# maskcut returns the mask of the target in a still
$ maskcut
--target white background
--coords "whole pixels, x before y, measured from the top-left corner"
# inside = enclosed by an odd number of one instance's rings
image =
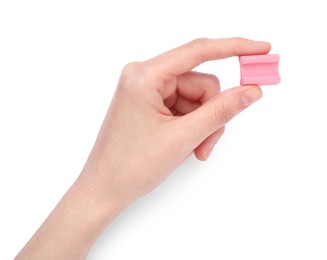
[[[130,61],[146,59],[198,37],[210,37],[215,38],[237,36],[270,41],[273,47],[271,53],[279,53],[281,57],[280,70],[283,82],[276,86],[265,86],[263,99],[229,123],[222,139],[207,162],[203,163],[191,158],[157,189],[131,206],[108,228],[90,252],[88,259],[273,259],[327,259],[327,182],[326,71],[327,51],[326,30],[327,18],[323,1],[234,1],[230,0],[220,1],[76,1],[12,1],[0,0],[0,259],[12,259],[43,221],[78,175],[90,151],[111,99],[122,67]],[[200,66],[198,70],[215,74],[220,78],[223,90],[239,84],[239,67],[237,57],[226,60],[210,62]]]

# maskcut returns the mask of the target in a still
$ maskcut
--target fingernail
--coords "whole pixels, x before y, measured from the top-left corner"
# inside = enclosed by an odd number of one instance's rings
[[[260,88],[256,86],[253,86],[244,91],[241,97],[241,101],[245,107],[246,107],[259,100],[262,96],[262,92]]]

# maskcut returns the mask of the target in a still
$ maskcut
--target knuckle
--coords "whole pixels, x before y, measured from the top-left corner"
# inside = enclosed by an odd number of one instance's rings
[[[192,42],[193,44],[198,45],[205,45],[208,41],[210,39],[206,38],[196,38],[198,39],[194,39]]]
[[[217,87],[215,86],[220,86],[220,82],[218,77],[217,76],[212,74],[208,74],[207,76],[208,84]]]
[[[208,38],[198,38],[194,40],[189,44],[195,49],[202,49],[206,48],[207,44],[208,44],[209,40]],[[200,52],[196,55],[198,55],[197,59],[198,59],[197,63],[201,63],[205,61],[206,59],[203,52]]]
[[[132,85],[134,89],[136,85],[137,87],[139,82],[142,78],[143,72],[143,64],[140,62],[133,62],[126,64],[121,73],[120,80],[120,88],[126,89],[125,88],[129,89]]]
[[[216,75],[211,74],[208,74],[204,75],[202,83],[204,88],[204,91],[202,96],[201,97],[200,102],[206,102],[214,96],[218,94],[220,91],[220,84],[219,80]]]
[[[198,38],[194,40],[191,43],[191,45],[197,49],[198,48],[200,49],[205,48],[205,45],[206,47],[209,41],[209,38]]]
[[[137,74],[141,69],[141,62],[139,62],[133,61],[135,62],[131,62],[126,65],[125,66],[122,71],[122,76],[126,76],[127,77]]]
[[[221,105],[217,105],[214,110],[214,116],[216,125],[219,126],[225,125],[225,124],[232,119],[233,115],[233,111],[227,106],[223,104],[219,104]]]

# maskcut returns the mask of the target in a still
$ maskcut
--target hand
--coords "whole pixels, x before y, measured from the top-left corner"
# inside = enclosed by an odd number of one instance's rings
[[[257,86],[236,87],[220,93],[219,82],[215,76],[194,72],[190,70],[205,61],[236,56],[254,54],[264,54],[270,51],[270,45],[265,42],[258,42],[237,38],[212,40],[199,39],[142,63],[136,62],[127,65],[123,71],[115,94],[94,146],[82,172],[78,178],[43,224],[17,256],[16,259],[84,259],[93,243],[105,228],[126,206],[158,185],[193,152],[199,160],[206,160],[215,144],[223,133],[225,124],[233,117],[262,96],[261,89]]]
[[[261,89],[257,86],[248,86],[238,87],[220,92],[219,80],[215,76],[191,71],[195,67],[205,61],[243,55],[256,54],[264,54],[270,51],[270,44],[265,42],[259,42],[238,38],[231,39],[198,39],[147,61],[130,63],[123,69],[117,89],[93,150],[82,174],[93,182],[97,183],[98,192],[102,192],[101,197],[109,201],[114,198],[127,204],[150,191],[159,184],[194,151],[196,157],[200,160],[207,160],[214,146],[224,132],[224,125],[237,114],[262,96]]]

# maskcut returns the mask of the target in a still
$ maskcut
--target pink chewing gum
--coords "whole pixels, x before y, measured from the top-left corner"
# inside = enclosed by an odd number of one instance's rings
[[[255,84],[256,85],[271,85],[280,83],[280,77],[278,69],[279,58],[279,54],[271,54],[267,55],[260,55],[240,56],[239,59],[241,71],[241,79],[240,84],[243,85]]]

